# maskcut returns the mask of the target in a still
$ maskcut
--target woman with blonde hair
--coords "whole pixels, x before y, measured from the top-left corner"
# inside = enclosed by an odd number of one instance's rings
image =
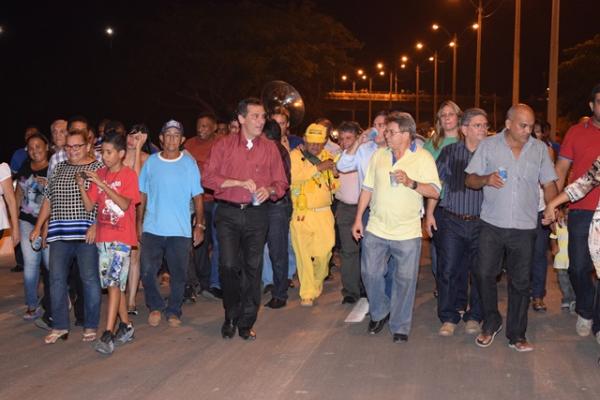
[[[450,100],[446,100],[440,106],[436,115],[435,126],[435,130],[432,136],[427,140],[423,146],[424,149],[430,152],[434,159],[437,160],[443,148],[448,145],[457,142],[463,138],[463,135],[459,128],[459,122],[463,112],[457,104]],[[433,244],[434,238],[432,235],[432,245],[430,246],[431,264],[433,276],[437,279],[437,258],[435,248]],[[440,207],[435,207],[434,216],[440,211]],[[437,287],[434,291],[434,296],[437,297]]]

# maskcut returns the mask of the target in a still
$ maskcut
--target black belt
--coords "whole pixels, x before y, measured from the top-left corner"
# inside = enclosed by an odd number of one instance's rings
[[[218,203],[242,210],[245,209],[253,207],[259,207],[263,205],[264,203],[257,205],[256,206],[251,203],[238,203],[222,200],[217,200]]]
[[[479,216],[470,215],[460,214],[454,213],[446,209],[444,209],[444,211],[452,216],[462,220],[465,221],[472,221],[479,220]]]

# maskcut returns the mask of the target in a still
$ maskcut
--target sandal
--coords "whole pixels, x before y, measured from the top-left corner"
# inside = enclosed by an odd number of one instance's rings
[[[85,342],[92,342],[97,339],[96,338],[97,334],[95,330],[93,331],[87,331],[86,333],[85,329],[82,335],[82,341]]]
[[[134,305],[133,307],[128,309],[127,313],[129,314],[127,315],[138,315],[138,311],[136,307]]]
[[[69,331],[67,330],[52,330],[51,333],[44,337],[44,343],[47,344],[55,344],[58,339],[62,339],[63,341],[68,339]]]

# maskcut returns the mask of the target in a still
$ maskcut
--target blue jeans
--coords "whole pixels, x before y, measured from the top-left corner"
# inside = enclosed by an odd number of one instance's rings
[[[272,266],[269,254],[268,244],[266,244],[264,250],[264,259],[262,277],[263,287],[269,284],[273,284],[273,273]],[[291,234],[288,228],[288,279],[293,279],[295,273],[297,268],[296,265],[295,253],[294,253],[291,242]]]
[[[46,248],[39,251],[34,251],[28,240],[30,234],[33,229],[33,224],[23,220],[19,220],[19,225],[22,239],[22,250],[24,262],[24,280],[25,302],[29,309],[33,309],[37,307],[38,301],[38,295],[37,297],[40,272],[40,265],[42,260],[46,269],[49,267],[49,248]]]
[[[75,259],[77,260],[78,269],[83,288],[84,306],[84,321],[83,328],[88,329],[97,329],[100,315],[101,294],[98,267],[98,259],[97,248],[95,244],[87,244],[83,241],[68,241],[60,240],[51,243],[49,256],[51,305],[53,322],[53,328],[58,330],[69,329],[68,293],[67,282],[69,275],[69,271]]]
[[[391,297],[392,281],[393,281],[392,277],[395,269],[394,261],[392,257],[389,257],[386,262],[388,263],[388,271],[385,277],[385,290],[388,297]],[[363,231],[367,232],[366,231],[370,214],[370,209],[368,206],[362,216]],[[360,248],[361,254],[363,250],[363,242],[361,239]],[[362,260],[362,254],[360,259]]]
[[[599,302],[600,295],[598,287],[593,276],[595,271],[589,251],[588,240],[589,229],[594,211],[582,210],[570,210],[568,216],[568,223],[569,243],[568,247],[569,261],[569,275],[576,297],[576,311],[582,318],[594,320],[592,331],[597,333],[600,329],[600,306]]]
[[[536,235],[531,274],[531,297],[536,298],[543,298],[546,294],[546,282],[548,266],[547,253],[549,242],[550,228],[541,224],[543,212],[538,213],[538,219],[536,231]]]
[[[375,321],[382,320],[389,312],[390,316],[389,325],[392,333],[409,334],[411,325],[418,273],[418,268],[421,246],[421,238],[417,238],[397,241],[384,239],[366,231],[362,243],[361,265],[362,269],[362,277],[369,301],[371,319]],[[394,260],[395,268],[392,277],[391,298],[386,292],[386,274],[388,274],[388,261],[390,257]]]
[[[437,270],[438,308],[438,316],[441,322],[458,323],[461,319],[459,311],[465,310],[461,298],[467,297],[469,290],[469,279],[478,260],[479,237],[480,225],[479,220],[469,221],[462,220],[446,212],[442,211],[436,220],[438,229],[435,242],[438,256]],[[469,309],[463,316],[464,321],[473,320],[479,322],[482,318],[481,303],[479,293],[476,285],[470,284]]]
[[[199,284],[201,290],[205,290],[214,287],[220,287],[218,275],[218,262],[213,262],[218,256],[218,242],[212,238],[216,238],[214,220],[214,209],[216,205],[214,202],[204,202],[204,214],[206,227],[204,241],[198,246],[193,248],[188,271],[188,285],[194,285]],[[212,246],[212,255],[209,253]]]
[[[167,318],[172,315],[180,317],[189,260],[192,238],[175,236],[160,236],[146,232],[142,234],[141,259],[141,277],[144,287],[144,292],[146,304],[150,311],[162,311],[165,307],[165,302],[160,293],[156,278],[164,257],[168,264],[170,276],[170,293],[165,313]]]
[[[263,279],[265,274],[265,270],[269,271],[271,275],[273,286],[271,293],[272,297],[283,300],[287,300],[288,296],[287,292],[288,284],[288,272],[289,266],[288,262],[289,258],[288,250],[289,246],[289,234],[291,210],[291,203],[286,199],[282,199],[276,203],[268,203],[268,220],[269,224],[265,249],[268,249],[268,256],[263,255]]]

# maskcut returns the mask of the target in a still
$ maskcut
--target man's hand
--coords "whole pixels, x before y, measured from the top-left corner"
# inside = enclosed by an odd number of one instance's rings
[[[549,225],[555,221],[556,221],[557,215],[557,210],[549,207],[545,207],[547,208],[544,211],[543,216],[541,221],[543,225]]]
[[[392,174],[395,178],[396,182],[400,183],[407,187],[411,187],[413,183],[413,180],[409,178],[405,171],[399,169],[394,171],[393,170]]]
[[[486,176],[485,185],[491,186],[497,189],[504,187],[504,182],[498,173],[499,172],[494,172]]]
[[[363,225],[361,220],[356,220],[353,225],[352,228],[352,235],[354,239],[358,242],[364,237],[363,232]]]
[[[328,159],[321,162],[317,165],[317,170],[320,172],[326,170],[333,170],[335,164],[332,159]]]
[[[193,246],[196,247],[201,244],[204,240],[204,231],[201,226],[197,225],[195,225],[193,231]]]
[[[431,214],[426,214],[424,222],[426,231],[431,239],[433,236],[433,230],[437,231],[437,226],[435,217]]]
[[[258,188],[255,192],[257,200],[261,203],[267,200],[270,196],[269,190],[264,187],[260,187],[262,188]]]
[[[251,179],[249,179],[245,181],[239,181],[239,186],[246,189],[247,190],[252,193],[254,193],[256,190],[256,186],[255,182]]]

